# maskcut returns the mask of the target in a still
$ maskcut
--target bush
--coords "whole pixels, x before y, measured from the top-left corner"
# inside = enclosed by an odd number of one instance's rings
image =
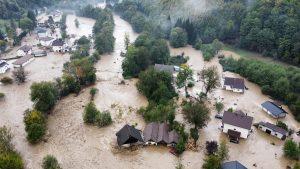
[[[183,138],[180,138],[178,143],[177,144],[175,148],[177,153],[180,154],[182,154],[185,150],[185,145],[186,143]]]
[[[13,83],[13,79],[9,77],[3,77],[0,81],[2,84],[7,85],[8,84],[12,84]]]
[[[89,102],[91,103],[87,103],[89,104],[85,107],[83,117],[84,123],[90,124],[94,124],[96,122],[96,118],[99,113],[100,113],[99,110],[98,111],[94,103],[93,102]]]
[[[288,131],[288,127],[286,123],[285,125],[285,123],[281,121],[277,121],[276,127],[277,126],[287,131]]]
[[[40,111],[34,110],[31,111],[27,110],[24,116],[25,130],[27,133],[27,140],[31,143],[33,144],[39,142],[45,134],[46,132],[46,120],[44,116]]]
[[[54,83],[50,82],[41,82],[39,83],[33,83],[30,88],[31,90],[31,94],[30,92],[31,97],[31,101],[35,102],[35,109],[42,112],[46,112],[52,109],[55,104],[57,101],[59,92],[57,88]]]
[[[13,145],[11,144],[12,138],[13,137],[10,131],[10,129],[9,129],[5,126],[1,127],[0,128],[0,153],[8,152],[9,151],[13,151]]]
[[[224,104],[221,102],[216,102],[215,107],[217,111],[217,112],[221,112],[223,109],[224,108]]]
[[[111,124],[112,123],[112,119],[110,113],[108,112],[104,112],[102,113],[98,113],[96,117],[96,123],[98,127],[103,127]]]
[[[198,129],[192,128],[190,130],[190,136],[194,139],[195,143],[196,143],[199,138],[199,134]]]
[[[63,95],[65,96],[71,93],[74,93],[78,94],[80,92],[81,88],[80,84],[74,77],[69,74],[64,74],[62,78],[62,87]]]
[[[61,169],[61,168],[57,160],[54,156],[50,155],[48,155],[43,158],[43,162],[42,165],[43,169]]]
[[[23,161],[21,157],[18,153],[14,152],[7,152],[3,153],[0,153],[0,168],[3,169],[23,169],[24,167]]]
[[[170,116],[175,115],[175,107],[173,102],[171,101],[165,104],[161,104],[149,103],[149,104],[146,108],[142,108],[138,110],[138,113],[142,114],[146,122],[161,122],[165,121],[169,118],[173,118]]]
[[[91,100],[94,100],[94,96],[95,96],[98,90],[97,88],[91,88],[90,90]]]
[[[12,72],[13,74],[13,76],[15,80],[18,84],[23,83],[25,82],[28,74],[24,69],[25,68],[22,67],[18,68]]]
[[[192,82],[188,82],[187,87],[191,88],[194,87],[195,84]]]
[[[221,161],[218,156],[214,155],[209,155],[204,161],[204,165],[203,163],[202,169],[221,169]]]
[[[297,162],[294,166],[293,169],[300,169],[300,163]]]
[[[171,30],[170,38],[170,42],[172,46],[176,48],[183,47],[187,45],[187,34],[185,30],[179,27],[176,27]]]
[[[297,146],[297,143],[292,140],[287,140],[284,145],[283,152],[284,150],[284,155],[288,158],[290,159],[299,160],[300,154],[300,149],[298,144]]]
[[[208,155],[214,155],[218,150],[218,145],[217,141],[206,141],[206,151]]]

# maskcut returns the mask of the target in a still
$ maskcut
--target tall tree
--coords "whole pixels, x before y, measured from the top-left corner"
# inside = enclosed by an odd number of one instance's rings
[[[210,112],[208,107],[202,102],[194,102],[193,101],[186,103],[183,107],[182,111],[183,111],[185,117],[188,121],[189,122],[194,124],[194,128],[196,129],[200,129],[206,126],[207,122],[210,118],[209,117],[209,112]]]
[[[204,84],[205,89],[205,93],[206,95],[213,90],[219,86],[220,86],[220,80],[219,75],[217,69],[217,67],[213,66],[214,67],[210,67],[202,70],[200,74],[200,76]]]

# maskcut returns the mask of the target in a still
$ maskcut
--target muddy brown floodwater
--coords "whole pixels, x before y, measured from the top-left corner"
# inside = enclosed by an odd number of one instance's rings
[[[171,154],[166,147],[145,147],[130,151],[118,151],[114,148],[116,144],[116,138],[115,134],[125,123],[137,124],[137,128],[142,129],[145,124],[141,116],[135,112],[139,107],[147,105],[146,98],[139,94],[135,86],[137,79],[126,80],[124,85],[118,84],[123,80],[121,65],[123,59],[119,53],[124,50],[124,33],[128,34],[132,43],[139,34],[134,33],[130,25],[118,16],[114,14],[115,26],[114,37],[116,38],[115,49],[113,53],[102,56],[100,61],[96,65],[97,73],[97,82],[95,86],[99,91],[95,98],[95,105],[102,111],[107,110],[111,112],[114,123],[108,127],[100,128],[84,125],[82,117],[83,108],[89,101],[89,88],[85,89],[77,96],[71,95],[61,100],[55,107],[48,120],[48,127],[47,142],[42,142],[34,146],[27,143],[23,122],[23,111],[33,106],[29,98],[30,86],[33,82],[52,79],[61,76],[62,64],[69,59],[69,55],[50,54],[43,58],[38,58],[25,68],[29,73],[29,81],[23,85],[0,86],[0,92],[4,92],[7,96],[5,101],[0,103],[0,126],[5,125],[11,127],[14,135],[13,142],[25,161],[26,169],[41,169],[42,158],[48,154],[55,155],[63,168],[81,169],[116,168],[129,168],[136,169],[141,168],[174,169],[179,159]],[[202,168],[206,140],[217,140],[226,139],[225,135],[220,132],[221,121],[213,118],[216,113],[212,106],[217,98],[222,98],[226,109],[236,103],[236,107],[254,117],[254,122],[264,121],[276,122],[264,113],[258,106],[269,97],[262,94],[258,86],[246,80],[246,85],[249,89],[243,94],[236,94],[219,89],[215,90],[209,97],[212,109],[211,118],[207,127],[200,131],[199,152],[186,151],[180,159],[187,169]],[[291,163],[282,156],[282,150],[283,142],[254,129],[248,140],[242,140],[240,145],[229,143],[229,160],[238,160],[250,169],[256,164],[258,169],[282,169]],[[190,46],[177,49],[170,48],[172,55],[184,53],[190,57],[189,64],[196,73],[206,67],[216,65],[222,75],[222,68],[216,57],[210,62],[204,62],[200,51],[195,50]],[[68,34],[76,33],[79,31],[78,35],[90,35],[94,21],[86,18],[77,19],[83,27],[76,28],[74,22],[76,16],[67,15]],[[293,118],[290,112],[284,121],[294,128],[300,128],[299,124]],[[202,91],[202,84],[198,82],[190,92],[194,93]],[[224,75],[238,76],[238,75],[226,72]],[[181,119],[182,115],[178,114],[176,118]],[[0,77],[11,74],[8,73]]]

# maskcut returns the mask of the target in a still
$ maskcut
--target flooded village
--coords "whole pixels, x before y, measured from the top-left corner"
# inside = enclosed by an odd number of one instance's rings
[[[225,140],[229,150],[227,162],[237,161],[249,169],[284,169],[288,166],[293,166],[295,162],[286,158],[283,153],[283,148],[285,141],[269,134],[254,125],[264,121],[276,125],[277,118],[272,117],[273,109],[279,109],[284,110],[284,117],[279,119],[296,132],[291,135],[285,133],[287,138],[300,143],[300,137],[296,133],[300,128],[300,123],[296,121],[292,113],[286,105],[278,106],[270,96],[263,94],[260,87],[237,74],[223,70],[218,57],[206,62],[201,52],[189,45],[185,47],[175,48],[169,45],[170,55],[175,56],[183,54],[189,58],[186,64],[192,69],[196,79],[192,88],[186,89],[190,95],[195,96],[204,90],[203,82],[199,79],[199,74],[204,68],[215,66],[220,76],[221,85],[208,94],[206,103],[210,111],[210,118],[205,127],[199,131],[198,146],[192,150],[187,148],[180,157],[173,154],[168,146],[160,145],[142,145],[129,148],[119,148],[116,133],[127,124],[132,125],[143,132],[147,124],[138,110],[148,105],[147,98],[138,91],[136,85],[138,78],[124,79],[122,65],[124,58],[121,53],[126,51],[125,34],[129,36],[130,43],[134,43],[139,34],[134,31],[131,25],[117,14],[113,12],[115,42],[113,52],[106,54],[102,54],[100,59],[94,66],[96,70],[96,84],[83,88],[78,94],[71,94],[58,101],[48,117],[47,124],[47,130],[44,138],[39,144],[30,144],[27,140],[23,119],[25,110],[30,109],[34,104],[30,98],[30,87],[34,82],[52,81],[63,75],[64,64],[70,60],[73,42],[83,36],[91,37],[96,20],[78,16],[74,13],[66,15],[66,32],[69,37],[63,43],[63,47],[56,50],[53,43],[61,37],[61,30],[55,27],[54,31],[47,29],[45,38],[39,33],[34,31],[28,34],[22,41],[20,46],[13,47],[9,52],[0,55],[0,59],[8,63],[10,69],[0,75],[0,79],[7,76],[13,76],[13,72],[16,68],[17,56],[25,57],[29,53],[23,54],[17,54],[23,46],[28,46],[32,58],[21,63],[28,75],[25,83],[21,84],[14,83],[10,85],[0,84],[0,92],[5,94],[5,98],[0,103],[0,126],[4,125],[10,128],[13,135],[12,143],[23,158],[25,169],[37,169],[41,168],[43,156],[50,154],[56,157],[62,168],[84,169],[113,168],[129,168],[133,169],[144,168],[173,169],[180,163],[187,169],[201,168],[204,163],[206,152],[205,146],[206,142],[215,140],[219,142]],[[99,91],[95,94],[94,103],[100,111],[110,111],[113,124],[100,128],[85,124],[83,120],[83,113],[86,105],[90,100],[90,88],[95,88]],[[252,118],[250,126],[247,130],[246,138],[242,137],[243,132],[239,130],[247,122],[242,122],[241,126],[229,119],[228,126],[237,126],[225,132],[226,124],[224,115],[229,108],[234,112],[242,110],[243,114],[236,113],[242,120],[246,116]],[[58,10],[53,13],[40,13],[37,17],[38,23],[45,21],[52,15],[55,22],[61,20],[62,12]],[[180,109],[176,109],[175,119],[190,128],[194,127],[184,120],[184,116]],[[221,50],[219,56],[239,58],[238,54],[231,51]],[[178,96],[176,102],[181,103],[186,97],[185,89],[176,89]],[[268,101],[275,107],[269,110],[263,110],[262,104]],[[215,108],[216,102],[222,102],[225,107],[219,113]],[[46,56],[36,57],[31,54],[41,50],[46,52]],[[235,87],[237,79],[242,79],[241,87]],[[74,23],[79,21],[79,27]],[[226,88],[226,82],[231,88]],[[232,136],[228,136],[231,131]],[[237,140],[238,144],[233,141]]]

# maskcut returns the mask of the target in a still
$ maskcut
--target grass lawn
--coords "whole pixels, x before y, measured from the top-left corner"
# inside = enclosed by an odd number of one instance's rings
[[[223,50],[226,50],[231,51],[235,53],[236,53],[242,57],[264,57],[260,54],[255,52],[248,51],[243,49],[237,48],[231,45],[225,44],[223,48]]]

